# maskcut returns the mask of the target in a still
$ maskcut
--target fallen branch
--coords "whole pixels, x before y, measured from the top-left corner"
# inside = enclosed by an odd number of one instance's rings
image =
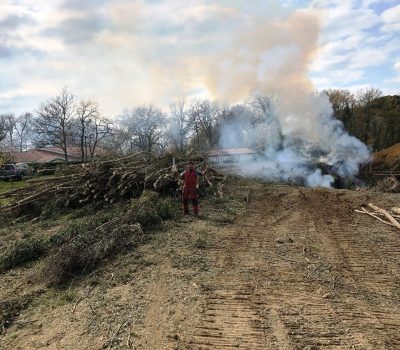
[[[394,214],[396,214],[400,215],[400,208],[398,207],[392,207],[391,210]]]
[[[394,226],[400,230],[400,224],[397,220],[392,217],[394,216],[391,215],[385,210],[376,206],[371,203],[369,203],[368,206],[377,212],[385,216],[393,225]]]
[[[76,310],[77,305],[85,298],[89,296],[89,295],[93,290],[95,288],[94,286],[90,288],[87,288],[87,293],[82,292],[80,296],[76,301],[72,310],[72,312],[73,314]],[[72,286],[72,281],[71,284]]]
[[[159,157],[155,157],[145,152],[141,152],[123,158],[98,161],[77,165],[71,165],[59,170],[60,175],[55,175],[49,178],[38,178],[31,181],[29,185],[0,194],[0,198],[12,198],[7,203],[0,207],[0,215],[5,214],[11,218],[27,215],[32,216],[39,216],[46,209],[55,208],[59,209],[70,208],[78,208],[88,204],[114,203],[140,197],[144,189],[152,189],[162,194],[174,193],[180,186],[181,182],[177,176],[171,172],[171,165],[173,161],[173,156],[169,154]],[[222,185],[216,186],[224,181],[224,175],[209,167],[205,181],[208,186],[217,189],[217,193],[222,197]],[[180,170],[184,169],[189,159],[181,158],[176,160],[176,167]],[[198,167],[202,167],[205,158],[198,156],[196,162]]]
[[[363,210],[354,210],[359,213],[368,215],[382,222],[391,226],[395,226],[393,224],[384,220],[380,218],[376,215],[368,211],[364,208],[361,209]]]
[[[124,321],[126,322],[121,323],[117,329],[108,342],[109,344],[107,348],[107,350],[110,350],[114,341],[114,340],[118,335],[121,329],[124,326],[130,322],[128,321]]]

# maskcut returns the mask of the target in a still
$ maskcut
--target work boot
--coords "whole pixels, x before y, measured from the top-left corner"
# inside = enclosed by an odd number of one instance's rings
[[[189,213],[188,202],[184,200],[183,203],[183,211],[184,215],[188,215]]]

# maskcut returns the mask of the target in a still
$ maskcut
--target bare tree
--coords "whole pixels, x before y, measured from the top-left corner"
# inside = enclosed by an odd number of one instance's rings
[[[28,147],[28,143],[31,135],[33,117],[31,113],[27,112],[19,116],[16,121],[15,130],[18,142],[18,148],[20,152],[21,152]]]
[[[256,94],[250,97],[250,99],[249,104],[254,111],[258,114],[262,116],[272,113],[274,106],[275,102],[275,98],[273,96],[258,94]]]
[[[47,103],[42,104],[37,112],[37,116],[35,120],[34,127],[35,131],[39,137],[38,142],[42,144],[58,146],[63,150],[65,159],[68,162],[68,153],[67,148],[72,124],[71,122],[74,114],[75,106],[75,97],[65,87],[59,95],[54,97],[47,101]]]
[[[0,114],[0,142],[4,141],[5,140],[7,136],[9,131],[8,122],[8,114]]]
[[[125,111],[121,117],[121,125],[124,126],[130,135],[131,141],[131,148],[136,148],[142,151],[152,152],[155,147],[163,135],[165,131],[164,127],[166,122],[164,114],[158,108],[151,106],[143,106],[137,107],[130,111]]]
[[[200,100],[196,100],[191,104],[190,111],[190,118],[193,124],[194,130],[196,135],[198,146],[200,147],[200,139],[201,133],[205,138],[209,146],[213,146],[217,141],[216,129],[215,128],[218,122],[221,113],[219,108],[217,104],[208,100],[198,101]]]
[[[191,130],[191,126],[189,112],[184,99],[170,105],[170,109],[171,117],[170,124],[168,130],[168,136],[171,141],[174,145],[177,151],[182,152],[187,142],[188,136]]]
[[[122,129],[117,126],[113,126],[110,131],[110,134],[102,140],[102,145],[109,150],[116,153],[121,154],[125,153],[126,151],[130,150],[131,135],[126,130]]]
[[[98,117],[99,114],[97,104],[89,100],[80,100],[76,108],[76,112],[79,124],[79,142],[81,150],[81,160],[83,161],[88,158],[87,155],[87,130],[89,126],[92,122],[94,118]]]
[[[333,111],[334,116],[338,119],[342,121],[347,129],[351,132],[353,131],[353,126],[354,122],[352,116],[355,103],[355,98],[353,94],[348,90],[332,89],[324,90],[323,91],[324,94],[327,95],[332,105]]]
[[[363,107],[365,106],[372,101],[382,96],[382,91],[378,89],[371,87],[370,88],[360,89],[356,94],[356,99],[357,105]]]
[[[16,119],[14,114],[11,113],[6,115],[7,121],[6,120],[8,131],[8,146],[10,150],[13,150],[14,148],[14,137],[15,127],[17,123],[17,119]]]
[[[112,122],[108,119],[104,117],[100,117],[99,115],[95,115],[90,119],[90,123],[88,125],[88,131],[85,137],[85,146],[89,149],[90,157],[91,158],[95,157],[95,152],[98,145],[104,139],[111,134],[112,130]],[[87,159],[87,154],[86,157]]]

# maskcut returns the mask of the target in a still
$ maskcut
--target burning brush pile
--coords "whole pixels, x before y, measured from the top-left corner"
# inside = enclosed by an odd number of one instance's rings
[[[0,198],[11,198],[11,203],[0,208],[0,214],[15,217],[26,215],[39,216],[45,207],[52,206],[60,209],[79,208],[91,203],[102,204],[108,203],[112,204],[121,201],[140,197],[145,189],[153,190],[161,194],[177,194],[181,184],[178,176],[170,171],[173,161],[172,155],[168,155],[158,158],[146,153],[141,152],[119,159],[101,161],[70,166],[60,171],[60,175],[31,180],[27,187],[21,188],[2,194]],[[221,187],[217,184],[222,182],[224,175],[208,167],[207,173],[203,180],[205,185],[216,191]],[[177,159],[177,166],[179,170],[183,170],[189,159]],[[191,158],[201,167],[205,167],[204,159],[200,157]]]

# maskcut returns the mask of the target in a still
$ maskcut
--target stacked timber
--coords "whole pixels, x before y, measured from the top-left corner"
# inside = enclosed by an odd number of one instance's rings
[[[171,171],[173,158],[170,154],[160,157],[155,157],[147,153],[141,152],[123,158],[106,160],[80,164],[67,167],[57,175],[29,180],[27,187],[17,189],[1,194],[0,198],[11,198],[9,204],[0,207],[0,213],[18,212],[19,209],[28,206],[42,206],[53,202],[59,207],[78,208],[90,203],[114,203],[121,200],[139,197],[145,189],[151,189],[161,193],[165,193],[178,190],[181,184],[178,174]],[[208,168],[202,184],[212,188],[217,188],[216,183],[223,181],[224,175],[213,169]],[[182,172],[190,159],[181,158],[176,160],[177,169]],[[197,156],[194,161],[197,167],[201,169],[207,168],[204,159]]]

